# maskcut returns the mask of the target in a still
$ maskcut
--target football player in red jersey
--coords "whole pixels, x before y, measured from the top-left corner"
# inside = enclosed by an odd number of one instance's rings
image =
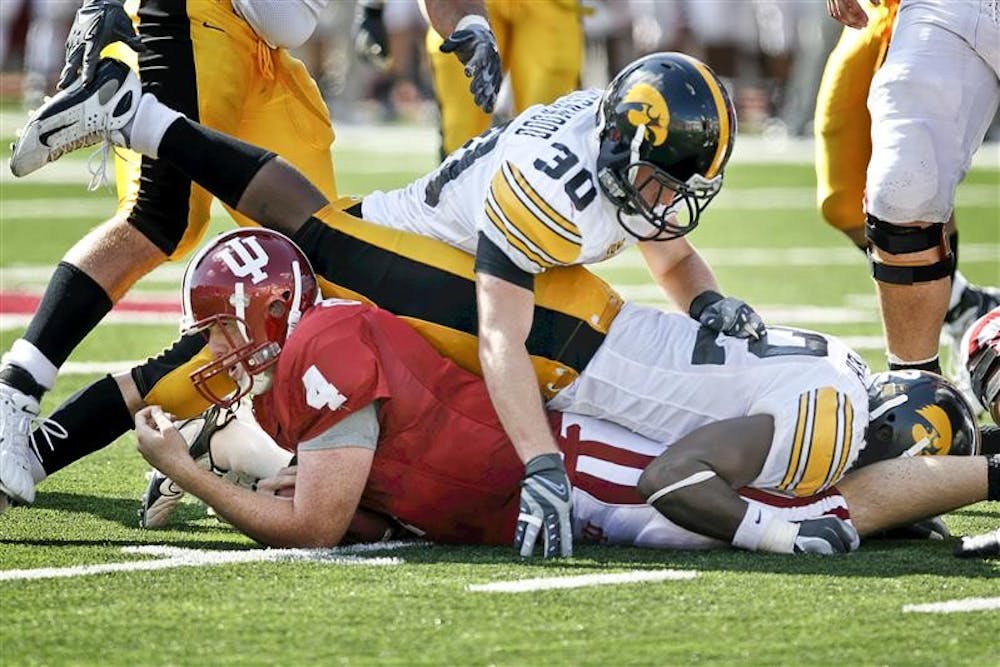
[[[518,520],[518,487],[522,468],[491,405],[484,382],[442,357],[410,327],[386,311],[353,301],[328,300],[317,303],[318,285],[306,258],[288,239],[273,231],[243,229],[224,234],[193,259],[184,277],[184,330],[206,334],[215,359],[192,376],[200,392],[217,405],[230,405],[244,396],[252,396],[256,416],[267,434],[298,456],[292,501],[235,487],[197,466],[167,415],[155,406],[141,410],[135,419],[140,450],[147,460],[251,537],[268,544],[287,546],[330,546],[343,540],[358,509],[415,526],[431,540],[456,543],[509,544]],[[704,547],[725,545],[733,535],[695,535],[666,519],[640,498],[636,486],[644,469],[656,472],[668,447],[591,418],[553,413],[550,419],[572,481],[576,536],[654,547]],[[860,507],[864,531],[913,518],[915,512],[934,512],[985,498],[987,465],[984,457],[961,457],[929,469],[924,462],[892,461],[888,472],[873,465],[879,483],[866,482],[850,492]],[[831,488],[810,498],[781,498],[744,488],[742,498],[750,506],[776,515],[792,529],[785,550],[774,539],[759,548],[771,550],[841,553],[857,547],[857,534],[848,522],[846,493]],[[949,484],[926,499],[882,507],[884,496],[895,482],[910,485],[921,470],[932,476],[947,470]],[[690,450],[699,432],[715,436],[721,423],[695,431],[675,446]],[[235,378],[239,390],[223,395],[216,380]]]
[[[975,322],[966,333],[961,345],[961,351],[971,390],[979,402],[991,416],[996,425],[1000,425],[1000,308],[995,308]],[[960,557],[1000,557],[1000,526],[994,531],[964,538],[954,553]],[[995,426],[983,428],[984,448],[988,446],[995,452],[1000,446],[1000,429]]]

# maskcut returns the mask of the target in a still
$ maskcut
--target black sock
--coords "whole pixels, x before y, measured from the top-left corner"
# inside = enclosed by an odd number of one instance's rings
[[[46,390],[34,378],[28,371],[14,364],[9,364],[0,369],[0,382],[14,388],[23,393],[31,396],[40,401],[42,396]]]
[[[160,143],[158,150],[159,157],[166,160],[183,172],[193,181],[203,187],[229,206],[235,208],[251,180],[266,163],[275,158],[276,154],[180,117],[169,126]]]
[[[59,367],[64,363],[70,354],[111,309],[113,304],[105,290],[92,278],[79,268],[63,260],[58,265],[50,280],[36,312],[29,324],[23,338],[34,345],[54,366]]]
[[[76,461],[108,445],[133,427],[133,420],[115,380],[109,375],[84,388],[62,404],[50,418],[60,424],[69,433],[66,439],[51,438],[49,441],[39,428],[34,433],[37,450],[44,470],[50,475]]]
[[[986,425],[981,428],[981,453],[984,455],[1000,455],[1000,426]]]
[[[988,458],[987,479],[988,490],[987,493],[987,500],[994,501],[1000,501],[1000,454],[996,454]]]
[[[938,374],[942,374],[939,357],[937,356],[928,361],[916,363],[902,362],[888,362],[889,369],[894,371],[901,370],[919,370],[932,372]]]

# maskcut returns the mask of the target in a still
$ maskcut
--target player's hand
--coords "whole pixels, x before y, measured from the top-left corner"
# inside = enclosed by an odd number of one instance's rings
[[[857,29],[865,27],[869,21],[866,13],[860,3],[860,0],[827,0],[827,7],[829,15],[840,22],[849,27]],[[881,4],[881,0],[868,0],[871,4],[877,6]]]
[[[445,53],[454,53],[465,66],[465,75],[471,78],[470,89],[476,103],[485,113],[492,113],[496,102],[502,80],[500,56],[495,38],[487,23],[483,20],[455,31],[441,45],[440,50]]]
[[[175,477],[174,473],[185,463],[195,465],[189,453],[188,444],[174,425],[172,416],[164,412],[160,406],[153,405],[142,409],[135,416],[135,430],[138,450],[148,463],[168,477]]]
[[[267,494],[288,497],[294,496],[294,491],[296,482],[297,470],[297,465],[291,465],[281,469],[273,476],[259,480],[256,486],[256,491]]]
[[[146,50],[120,0],[86,0],[76,14],[65,45],[65,64],[56,87],[63,90],[80,76],[85,84],[93,78],[101,52],[107,45],[120,41],[124,43],[135,51],[140,52]]]
[[[725,297],[711,290],[700,293],[691,303],[689,313],[692,318],[697,320],[708,329],[734,337],[758,339],[766,335],[766,327],[761,317],[746,302],[734,297]]]
[[[572,555],[572,490],[561,457],[555,453],[539,455],[528,461],[521,491],[519,515],[516,528],[514,545],[522,557],[531,557],[540,533],[543,537],[543,557],[567,557]]]
[[[799,525],[799,530],[794,542],[793,553],[814,553],[827,555],[848,553],[857,549],[860,544],[860,538],[855,528],[849,523],[836,517],[828,516],[802,521]]]
[[[371,6],[359,3],[357,7],[352,31],[355,53],[359,59],[381,69],[387,68],[390,53],[387,32],[383,18],[383,8],[379,6]]]

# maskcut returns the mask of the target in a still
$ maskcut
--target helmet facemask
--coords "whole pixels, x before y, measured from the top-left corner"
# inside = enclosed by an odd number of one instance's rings
[[[190,377],[197,391],[208,401],[225,408],[234,405],[247,395],[256,395],[266,392],[272,380],[270,370],[277,362],[281,344],[268,340],[257,343],[250,334],[246,321],[230,314],[216,314],[196,323],[184,333],[200,333],[208,338],[213,330],[218,331],[226,342],[227,351],[191,373]],[[217,390],[218,382],[213,381],[218,375],[233,379],[237,384],[237,390],[221,396]]]
[[[638,159],[625,164],[620,173],[612,166],[599,171],[598,179],[607,197],[616,204],[618,222],[627,232],[641,241],[667,241],[686,235],[698,225],[702,213],[721,189],[723,180],[722,174],[707,180],[699,174],[694,174],[685,183],[679,180],[657,165],[649,161]],[[636,228],[628,217],[640,217],[653,228]],[[667,192],[672,192],[674,196],[669,205],[658,204]],[[641,175],[642,167],[647,167],[647,175]]]

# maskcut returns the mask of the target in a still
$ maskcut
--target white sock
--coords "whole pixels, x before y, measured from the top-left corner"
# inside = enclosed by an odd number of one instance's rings
[[[5,353],[2,358],[2,364],[13,364],[27,371],[38,384],[47,390],[53,387],[59,369],[31,343],[23,339],[16,339],[9,352]]]
[[[968,281],[960,271],[956,270],[952,282],[949,309],[954,308],[960,301],[962,294],[969,285]]]
[[[221,470],[231,471],[260,479],[273,476],[280,470],[287,466],[292,456],[290,452],[280,447],[256,424],[237,419],[230,423],[212,439],[211,452],[214,465]]]
[[[129,147],[137,152],[152,158],[158,158],[158,149],[164,135],[170,125],[179,118],[185,117],[183,114],[166,106],[149,93],[144,93],[141,98],[139,105],[131,122],[123,131],[128,139]]]

